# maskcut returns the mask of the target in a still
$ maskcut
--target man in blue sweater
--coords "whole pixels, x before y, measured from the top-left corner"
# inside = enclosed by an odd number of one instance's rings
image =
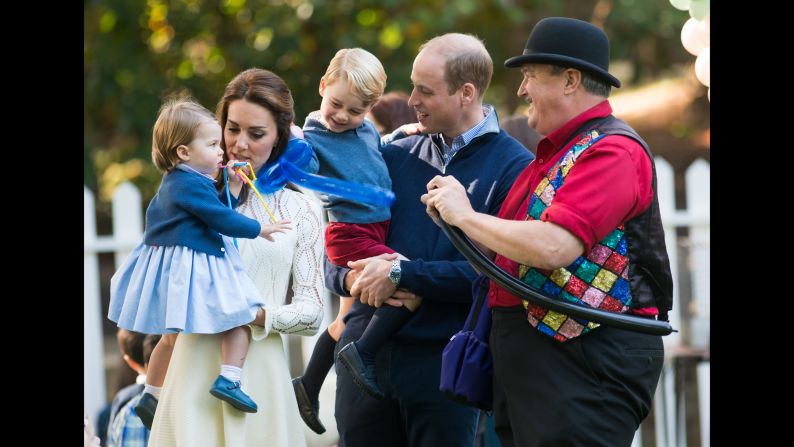
[[[464,184],[475,209],[483,213],[496,214],[516,177],[534,157],[514,139],[500,129],[494,107],[482,103],[493,72],[492,60],[481,41],[472,35],[446,34],[425,42],[414,61],[411,77],[414,86],[409,102],[427,133],[406,138],[384,147],[382,151],[397,199],[391,210],[392,218],[386,245],[410,259],[401,261],[388,256],[355,261],[350,269],[337,267],[326,261],[326,285],[337,294],[359,298],[346,318],[346,326],[336,350],[362,335],[376,307],[419,296],[424,299],[415,314],[376,355],[377,382],[386,397],[378,401],[360,391],[346,369],[337,364],[337,395],[335,412],[342,445],[349,447],[364,446],[472,446],[474,442],[478,411],[452,401],[439,392],[441,353],[449,338],[462,327],[472,301],[470,285],[476,273],[428,216],[420,199],[429,181],[436,175],[453,175]]]

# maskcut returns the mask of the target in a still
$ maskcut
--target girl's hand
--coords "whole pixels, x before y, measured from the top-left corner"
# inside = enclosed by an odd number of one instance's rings
[[[228,182],[229,192],[238,198],[243,185],[243,179],[237,172],[238,170],[245,173],[250,176],[248,164],[244,166],[235,166],[234,164],[239,162],[236,160],[229,160],[226,165],[226,171]]]
[[[247,164],[240,166],[235,166],[235,163],[241,163],[236,160],[229,160],[226,165],[226,169],[229,183],[230,187],[236,184],[241,186],[243,182],[242,178],[236,171],[240,171],[244,173],[250,177],[249,168]]]
[[[261,230],[259,236],[264,238],[270,241],[274,241],[272,234],[277,232],[284,233],[286,232],[286,230],[292,229],[291,221],[287,220],[283,220],[271,225],[267,225],[261,224]]]

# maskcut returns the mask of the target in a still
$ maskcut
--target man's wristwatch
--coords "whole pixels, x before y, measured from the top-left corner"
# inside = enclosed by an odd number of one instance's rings
[[[396,288],[399,284],[401,277],[401,267],[399,258],[392,261],[391,268],[389,272],[389,278]]]

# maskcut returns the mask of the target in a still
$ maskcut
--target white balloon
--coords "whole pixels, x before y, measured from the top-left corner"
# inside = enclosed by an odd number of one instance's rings
[[[695,66],[695,73],[698,80],[705,86],[710,87],[710,47],[705,47],[700,53],[696,59]]]
[[[709,13],[710,9],[710,0],[691,0],[689,11],[691,17],[697,20],[701,20]]]
[[[698,31],[698,21],[692,18],[689,18],[682,28],[681,35],[681,42],[686,50],[693,55],[698,56],[700,53],[706,46],[702,40],[699,32]]]
[[[710,46],[710,12],[699,22],[697,27],[698,29],[698,33],[703,43],[708,47]]]
[[[670,0],[671,5],[675,8],[682,11],[686,11],[689,10],[690,4],[690,0]]]

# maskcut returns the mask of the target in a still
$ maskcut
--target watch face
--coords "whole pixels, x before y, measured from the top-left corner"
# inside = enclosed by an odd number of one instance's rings
[[[401,275],[401,271],[399,262],[393,262],[389,274],[389,278],[396,286],[399,283]]]

